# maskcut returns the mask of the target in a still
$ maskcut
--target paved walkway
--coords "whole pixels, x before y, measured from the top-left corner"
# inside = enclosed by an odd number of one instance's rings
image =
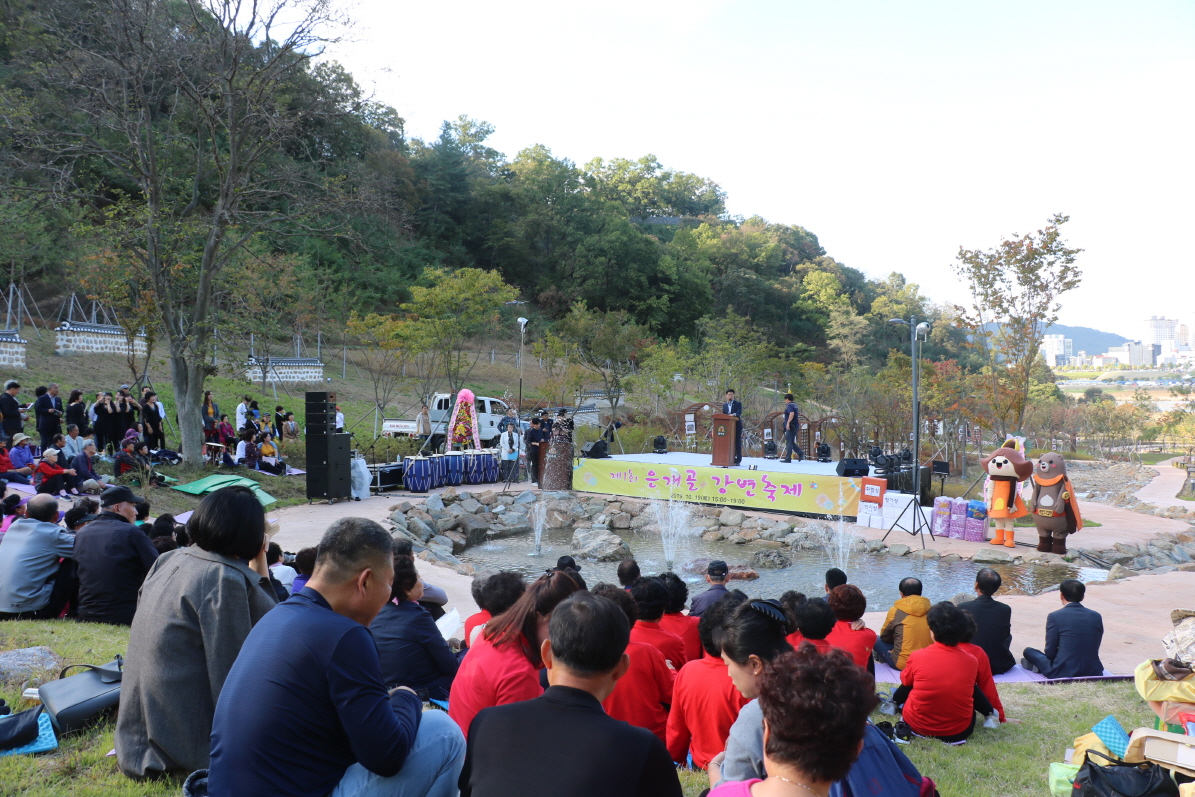
[[[1186,477],[1185,468],[1174,467],[1173,462],[1177,457],[1157,463],[1153,467],[1159,474],[1147,485],[1134,493],[1139,500],[1160,507],[1184,507],[1195,512],[1195,502],[1181,500],[1176,497],[1183,487]]]

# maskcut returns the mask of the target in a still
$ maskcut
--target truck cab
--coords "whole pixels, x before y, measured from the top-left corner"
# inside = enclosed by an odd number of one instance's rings
[[[508,407],[501,399],[484,396],[476,396],[475,401],[478,419],[478,430],[480,441],[483,447],[496,447],[499,435],[498,424],[507,413]],[[429,404],[429,415],[432,430],[431,449],[438,450],[442,447],[446,438],[446,428],[451,416],[453,396],[447,393],[436,393]],[[416,419],[384,419],[382,423],[382,433],[390,435],[415,435]]]

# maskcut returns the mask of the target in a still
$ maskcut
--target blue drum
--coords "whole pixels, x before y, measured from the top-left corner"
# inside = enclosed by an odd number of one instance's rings
[[[479,484],[483,482],[485,474],[484,461],[484,453],[479,451],[466,451],[464,454],[465,466],[465,481],[469,484]]]
[[[485,482],[490,483],[499,481],[500,467],[498,453],[491,451],[484,452],[485,462]]]
[[[455,451],[449,452],[445,455],[446,465],[446,480],[448,484],[455,486],[463,483],[465,475],[465,461],[463,452]]]
[[[427,492],[433,485],[432,463],[427,457],[406,457],[403,461],[403,479],[405,488],[412,492]]]
[[[445,483],[445,466],[443,460],[444,458],[442,454],[432,454],[429,458],[431,464],[432,482],[432,487],[442,487]]]

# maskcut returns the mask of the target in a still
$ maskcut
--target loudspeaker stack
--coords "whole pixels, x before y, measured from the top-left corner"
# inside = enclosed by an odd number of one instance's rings
[[[348,499],[351,494],[350,469],[350,435],[346,433],[335,434],[336,408],[331,396],[325,391],[308,391],[306,398],[307,499],[312,500],[320,499],[333,500]]]

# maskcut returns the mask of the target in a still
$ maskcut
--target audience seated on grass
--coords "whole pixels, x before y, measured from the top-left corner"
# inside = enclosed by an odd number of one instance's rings
[[[93,440],[88,440],[83,443],[82,451],[72,460],[72,466],[76,472],[76,483],[79,491],[89,493],[99,493],[112,482],[112,477],[106,474],[98,474],[95,470],[94,463],[97,451],[96,445]]]
[[[62,521],[68,531],[76,532],[97,517],[100,509],[99,504],[96,500],[84,497],[77,500],[70,509],[65,512]]]
[[[706,609],[701,618],[699,629],[705,654],[702,659],[686,663],[677,675],[666,733],[667,747],[674,761],[684,764],[691,753],[694,766],[705,770],[716,755],[723,751],[728,733],[746,700],[733,685],[715,637],[723,623],[747,597],[740,591],[734,590]]]
[[[1099,654],[1104,630],[1100,614],[1082,605],[1085,594],[1085,585],[1076,579],[1067,579],[1060,584],[1060,596],[1063,608],[1048,614],[1046,628],[1046,647],[1044,652],[1034,648],[1026,648],[1023,652],[1022,666],[1050,678],[1089,677],[1102,675],[1104,670]]]
[[[999,589],[1002,583],[1001,574],[990,568],[983,568],[976,575],[975,591],[978,598],[960,604],[960,608],[970,612],[978,628],[974,636],[974,644],[985,651],[990,662],[993,674],[1005,673],[1017,664],[1010,650],[1011,636],[1011,609],[1007,604],[997,601],[992,597]]]
[[[284,563],[282,547],[277,543],[271,541],[267,548],[267,560],[272,576],[285,587],[289,596],[294,581],[298,574],[294,568]]]
[[[612,693],[602,702],[608,716],[651,731],[662,743],[666,741],[666,728],[668,713],[672,700],[675,672],[670,670],[662,654],[652,645],[631,640],[626,649],[629,666],[627,672],[617,683]],[[592,590],[592,594],[610,599],[625,613],[632,628],[637,616],[637,605],[624,588],[608,584],[597,584]]]
[[[3,521],[0,521],[0,541],[2,541],[3,537],[7,530],[17,520],[25,516],[26,508],[25,500],[18,494],[13,494],[5,497],[0,503],[0,511],[3,515]]]
[[[297,574],[292,583],[291,590],[292,594],[297,594],[306,584],[313,572],[317,553],[317,549],[313,547],[307,547],[299,550],[296,554],[294,564]]]
[[[922,597],[922,584],[917,578],[907,577],[900,581],[898,587],[901,597],[889,610],[875,646],[877,660],[888,664],[898,670],[904,669],[910,653],[932,644],[926,618],[931,605],[929,599]]]
[[[729,568],[725,561],[715,560],[708,563],[705,579],[711,585],[709,589],[694,597],[690,605],[689,615],[700,617],[705,610],[726,595],[728,590],[725,585],[728,578]]]
[[[449,714],[467,736],[473,717],[482,709],[539,697],[543,692],[538,672],[543,665],[540,657],[540,646],[547,637],[548,623],[555,608],[567,597],[581,588],[569,570],[553,570],[535,581],[509,610],[488,622],[486,628],[465,657],[454,681]]]
[[[874,674],[874,664],[872,654],[877,637],[876,633],[862,625],[862,617],[866,610],[866,598],[859,588],[850,584],[842,584],[832,588],[827,597],[827,603],[837,619],[833,629],[825,639],[832,646],[846,651],[858,665],[867,669]]]
[[[759,701],[765,727],[764,758],[765,778],[722,783],[710,792],[710,797],[762,797],[766,795],[828,795],[834,783],[846,777],[864,745],[868,715],[877,703],[872,678],[839,650],[823,656],[808,645],[798,650],[781,655],[765,667],[759,680]]]
[[[678,635],[662,629],[660,621],[668,602],[668,590],[658,578],[649,578],[639,577],[631,584],[630,593],[637,606],[637,620],[631,630],[631,640],[648,644],[657,648],[674,670],[678,670],[686,661],[684,641]]]
[[[969,624],[961,609],[948,602],[941,602],[933,606],[926,615],[932,638],[930,645],[912,653],[901,673],[901,685],[892,696],[893,703],[902,709],[902,720],[915,735],[938,739],[949,744],[964,744],[974,730],[976,711],[987,717],[994,709],[979,687],[979,665],[973,656],[958,646],[969,630]]]
[[[53,619],[60,616],[76,586],[74,554],[75,535],[58,525],[58,500],[51,495],[37,495],[28,502],[26,516],[15,521],[6,532],[0,545],[0,619]]]
[[[838,619],[829,605],[823,598],[811,598],[793,607],[793,614],[797,630],[788,636],[788,641],[795,650],[803,643],[810,643],[820,652],[824,653],[833,648],[827,637],[835,628]]]
[[[374,521],[349,517],[334,522],[319,543],[315,571],[305,589],[268,613],[248,636],[220,694],[213,725],[208,793],[222,797],[257,797],[276,794],[291,797],[447,797],[454,794],[464,756],[464,740],[458,728],[442,711],[423,712],[421,700],[409,686],[387,689],[382,680],[378,652],[367,627],[391,596],[393,545],[390,534]]]
[[[753,600],[739,605],[725,621],[715,636],[730,679],[743,698],[749,701],[740,711],[729,732],[724,753],[716,757],[709,767],[711,785],[716,785],[720,780],[739,781],[766,777],[763,762],[763,714],[758,700],[760,676],[769,663],[781,654],[791,652],[792,648],[786,638],[795,628],[794,618],[776,601]]]
[[[252,490],[242,486],[228,486],[204,496],[189,521],[194,546],[161,555],[146,577],[130,633],[115,733],[115,746],[120,769],[131,778],[150,778],[168,774],[185,775],[208,766],[213,719],[217,698],[249,632],[277,604],[265,559],[265,512]],[[170,534],[155,538],[175,543]],[[186,711],[179,711],[180,701],[185,701]]]
[[[536,699],[486,709],[477,714],[470,728],[466,761],[460,779],[461,797],[606,797],[624,794],[633,797],[680,797],[682,792],[677,773],[662,742],[651,733],[607,716],[601,705],[628,670],[629,623],[623,610],[608,599],[577,591],[555,608],[538,654],[547,669],[549,688]]]
[[[8,450],[9,440],[5,438],[0,438],[0,479],[12,483],[25,485],[29,484],[32,471],[32,465],[17,467],[10,458]]]
[[[58,463],[61,451],[54,448],[48,448],[42,453],[42,457],[34,469],[34,483],[38,493],[66,496],[69,491],[77,494],[74,479],[75,473],[74,469],[63,468]]]
[[[392,599],[383,606],[369,627],[378,649],[383,682],[388,685],[403,685],[413,688],[422,699],[448,700],[453,680],[458,670],[458,659],[440,632],[430,614],[418,602],[422,594],[423,587],[413,560],[397,554],[394,558],[394,579],[392,587]]]
[[[131,626],[136,609],[139,591],[158,554],[146,534],[133,524],[136,514],[135,504],[145,501],[123,485],[107,487],[100,497],[102,513],[77,533],[74,554],[78,567],[78,616],[80,620]]]
[[[967,623],[967,629],[958,646],[975,658],[979,666],[977,677],[978,686],[993,707],[1000,723],[1006,721],[1003,705],[1000,699],[987,654],[983,649],[972,643],[978,625],[969,611],[961,608]],[[997,727],[996,718],[989,715],[985,720],[984,727]]]
[[[683,580],[673,572],[665,572],[658,577],[668,592],[668,602],[660,621],[660,628],[683,638],[686,662],[702,658],[702,648],[698,631],[699,617],[683,614],[688,597],[688,589]]]
[[[430,584],[420,578],[423,591],[422,596],[418,602],[428,611],[433,620],[438,620],[445,615],[444,607],[448,601],[447,593],[443,589]],[[411,542],[403,537],[394,541],[395,556],[404,556],[414,563],[415,557]]]
[[[465,621],[464,628],[466,648],[471,645],[493,617],[500,615],[516,603],[526,590],[526,586],[518,573],[503,571],[486,577],[475,578],[472,590],[474,598],[480,610]]]

